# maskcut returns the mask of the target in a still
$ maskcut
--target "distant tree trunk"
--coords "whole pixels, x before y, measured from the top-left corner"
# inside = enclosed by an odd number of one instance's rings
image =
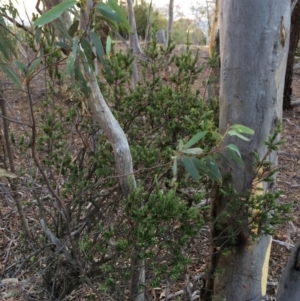
[[[156,37],[157,44],[158,43],[166,45],[167,43],[166,35],[165,34],[165,30],[163,29],[159,29],[161,30],[158,30]]]
[[[219,26],[219,0],[215,0],[215,6],[213,15],[212,20],[210,23],[210,31],[209,54],[211,59],[210,66],[212,68],[209,76],[209,80],[207,90],[207,96],[208,100],[215,98],[217,99],[219,95],[220,81],[220,49]]]
[[[283,109],[286,110],[291,110],[292,108],[291,100],[292,92],[293,71],[294,59],[297,46],[299,42],[300,36],[300,1],[298,1],[292,13],[291,20],[290,42],[286,72],[285,79],[285,84],[283,98]]]
[[[128,13],[128,17],[129,21],[132,31],[129,35],[130,41],[130,47],[132,50],[134,54],[138,54],[142,53],[139,42],[137,33],[136,24],[133,6],[133,1],[131,0],[127,0]],[[133,66],[133,86],[135,90],[137,83],[139,79],[137,65],[135,60],[134,59]]]
[[[224,146],[233,143],[237,145],[241,153],[245,165],[228,164],[229,157],[223,152],[224,157],[220,157],[219,162],[220,169],[224,180],[222,186],[214,185],[211,197],[211,240],[210,259],[208,263],[205,290],[202,295],[204,301],[221,300],[234,301],[257,300],[261,301],[266,292],[268,265],[272,237],[263,235],[253,241],[249,225],[249,216],[243,204],[245,194],[250,191],[255,177],[254,158],[253,151],[261,158],[267,154],[267,149],[264,143],[282,118],[282,110],[283,80],[285,74],[289,41],[290,17],[290,0],[275,1],[271,0],[227,0],[220,2],[220,46],[221,60],[220,103],[220,133],[224,134],[229,125],[242,124],[253,129],[255,133],[250,142],[227,136],[222,144]],[[272,152],[267,159],[276,164],[277,160],[277,152]],[[263,191],[272,190],[269,184],[264,182]],[[232,187],[238,195],[231,194],[227,187]],[[232,207],[235,199],[238,207]],[[221,192],[225,190],[227,194]]]
[[[152,0],[151,0],[148,8],[147,21],[146,31],[145,34],[145,42],[148,44],[150,40],[150,34],[149,34],[151,26],[151,22],[152,22],[151,18],[152,4]]]
[[[127,0],[128,12],[128,16],[130,25],[132,29],[132,31],[129,36],[130,38],[130,46],[133,51],[134,54],[139,54],[142,52],[140,46],[139,42],[138,37],[136,26],[135,15],[134,17],[133,1],[131,0]]]
[[[174,0],[170,0],[169,5],[169,11],[168,15],[169,15],[168,25],[167,42],[168,43],[169,43],[172,37],[172,31],[174,15]]]

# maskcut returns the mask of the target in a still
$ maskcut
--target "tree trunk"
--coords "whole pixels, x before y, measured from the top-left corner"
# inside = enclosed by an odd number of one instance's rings
[[[289,50],[288,55],[288,59],[286,71],[285,80],[283,104],[283,109],[286,110],[291,110],[292,108],[291,100],[292,92],[293,71],[294,59],[297,46],[299,42],[300,36],[300,1],[298,1],[292,13],[291,19],[290,42]]]
[[[169,5],[169,13],[168,28],[167,39],[167,43],[169,43],[172,37],[172,30],[173,24],[174,12],[173,14],[174,6],[174,0],[170,0]]]
[[[136,23],[134,13],[133,4],[132,0],[127,0],[128,12],[129,23],[132,29],[132,31],[129,35],[130,39],[130,46],[133,51],[134,54],[139,54],[142,52],[140,47],[137,32],[136,27]]]
[[[152,0],[151,0],[148,8],[147,21],[147,23],[145,35],[145,41],[147,44],[147,48],[148,46],[149,41],[150,43],[150,31],[151,25],[152,19],[151,21],[152,9]]]
[[[241,153],[245,165],[227,164],[229,159],[224,151],[224,157],[219,159],[219,165],[224,181],[221,188],[215,184],[211,198],[212,202],[211,213],[212,217],[210,258],[203,300],[224,300],[233,301],[260,300],[266,292],[266,287],[271,240],[270,236],[261,236],[253,241],[248,224],[248,216],[243,204],[243,196],[250,191],[252,183],[255,177],[254,158],[254,151],[262,158],[266,155],[267,149],[263,142],[267,140],[282,117],[283,78],[285,73],[289,40],[288,36],[290,23],[290,0],[275,1],[271,0],[262,1],[258,0],[220,1],[220,49],[221,59],[220,102],[220,122],[219,129],[221,134],[225,133],[229,125],[242,124],[255,130],[255,134],[250,141],[244,141],[227,135],[222,146],[232,143],[237,145]],[[277,163],[277,154],[273,152],[267,159],[271,162]],[[221,190],[231,187],[237,192],[237,196],[229,190],[226,196]],[[265,182],[264,191],[272,189]],[[237,207],[231,207],[235,201]]]
[[[299,239],[294,248],[286,266],[283,272],[279,285],[277,297],[277,301],[300,301],[300,241]]]

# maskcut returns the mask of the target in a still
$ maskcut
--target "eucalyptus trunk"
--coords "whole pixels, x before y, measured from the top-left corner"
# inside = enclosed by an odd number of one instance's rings
[[[256,132],[249,142],[229,136],[222,142],[224,146],[232,143],[237,145],[241,153],[245,165],[229,164],[225,152],[223,158],[218,161],[224,181],[221,187],[217,185],[213,188],[211,200],[211,213],[212,217],[211,230],[211,243],[210,256],[203,300],[225,300],[230,301],[261,300],[266,293],[268,266],[271,244],[271,236],[262,235],[254,240],[248,225],[249,217],[243,204],[243,198],[251,189],[255,175],[253,151],[263,158],[267,153],[267,148],[264,143],[277,126],[282,117],[282,99],[289,41],[290,17],[290,0],[275,1],[271,0],[228,0],[220,2],[220,44],[221,66],[220,91],[220,133],[224,134],[229,126],[235,124],[242,124],[251,128]],[[273,163],[277,164],[277,154],[273,151],[266,159]],[[233,188],[239,197],[227,189],[227,196],[221,191],[229,187]],[[264,192],[272,190],[272,187],[264,183],[263,187]],[[240,210],[230,207],[235,199]]]

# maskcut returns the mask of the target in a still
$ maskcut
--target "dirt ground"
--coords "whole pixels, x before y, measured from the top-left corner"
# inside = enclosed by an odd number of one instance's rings
[[[284,192],[279,201],[284,202],[293,203],[293,210],[292,223],[278,226],[276,226],[270,261],[270,267],[268,281],[268,294],[271,300],[275,300],[274,296],[276,292],[277,287],[282,271],[291,252],[291,248],[287,244],[294,244],[300,236],[300,174],[299,170],[300,158],[298,151],[300,148],[300,107],[296,107],[293,111],[283,113],[283,125],[284,127],[282,135],[286,142],[281,148],[279,155],[278,189],[282,189]],[[34,295],[35,291],[40,291],[37,287],[40,280],[38,273],[32,274],[21,265],[22,250],[20,250],[19,217],[14,203],[6,199],[4,190],[0,197],[0,299],[9,301],[16,300],[44,300],[42,296],[38,299],[25,299],[29,295]],[[6,89],[6,96],[9,101],[10,111],[12,116],[20,118],[21,122],[26,122],[27,116],[23,115],[24,109],[23,94],[15,90],[12,85]],[[196,275],[204,271],[205,263],[203,260],[205,254],[205,250],[193,252],[191,256],[195,258],[195,264],[189,267],[189,273]],[[295,71],[293,83],[293,90],[294,98],[300,100],[300,69]],[[45,85],[43,77],[40,77],[35,80],[35,85],[34,90],[36,99],[42,96]],[[208,76],[210,71],[207,67],[200,76],[196,85],[201,91],[202,95],[205,95],[206,90],[202,83]],[[208,54],[205,48],[200,49],[199,64],[207,64]],[[71,300],[86,300],[79,295],[84,294],[85,288],[80,288]],[[184,278],[183,281],[171,287],[171,292],[173,293],[180,290],[184,282]],[[35,227],[35,219],[28,213],[29,223],[30,227]],[[6,271],[11,270],[15,265],[15,273],[10,275],[11,279],[7,280],[8,279]],[[25,200],[31,196],[24,191],[19,192]],[[207,240],[207,228],[201,236],[201,240]],[[154,295],[163,297],[163,288],[158,288],[159,292]],[[3,168],[3,158],[1,152],[0,159],[0,168]],[[178,46],[176,51],[181,52],[185,46]],[[3,128],[1,123],[1,135],[3,140]],[[9,286],[4,285],[5,280],[9,282]],[[18,297],[19,291],[26,292],[22,294]],[[30,156],[26,160],[31,160]],[[13,287],[13,289],[8,289],[8,287]]]

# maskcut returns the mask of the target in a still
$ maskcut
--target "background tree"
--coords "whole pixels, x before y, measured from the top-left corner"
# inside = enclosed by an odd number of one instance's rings
[[[172,38],[172,41],[177,44],[182,44],[187,39],[187,35],[189,36],[189,40],[191,44],[196,45],[205,45],[205,41],[206,39],[204,34],[200,28],[191,20],[187,18],[180,18],[174,22]]]
[[[224,181],[222,186],[215,185],[212,192],[211,201],[211,244],[209,266],[204,296],[205,300],[223,299],[232,301],[249,300],[261,300],[262,296],[266,294],[266,287],[270,249],[271,237],[267,235],[263,235],[261,222],[257,221],[259,238],[253,239],[253,230],[249,226],[249,219],[255,219],[253,210],[245,205],[246,199],[251,200],[251,193],[257,193],[256,189],[255,178],[260,178],[262,191],[258,190],[260,194],[272,191],[272,185],[266,183],[263,177],[268,173],[261,160],[265,160],[276,163],[277,157],[275,152],[269,152],[264,141],[269,141],[269,136],[275,133],[282,116],[283,77],[285,72],[289,42],[290,12],[290,0],[276,2],[269,0],[262,2],[258,0],[250,1],[245,0],[239,1],[229,0],[220,2],[220,34],[221,68],[220,109],[220,133],[224,134],[231,123],[240,123],[255,129],[255,135],[249,142],[240,141],[227,137],[223,143],[236,142],[241,152],[244,166],[238,166],[231,161],[224,151],[224,158],[219,162]],[[262,212],[268,205],[267,197],[261,197],[262,206],[256,213]],[[235,24],[239,24],[238,30]],[[255,206],[255,196],[253,200]]]
[[[298,46],[300,37],[300,3],[298,0],[292,12],[291,19],[290,42],[286,72],[285,78],[285,82],[283,98],[283,109],[288,110],[292,109],[292,105],[291,100],[292,94],[293,70],[295,58],[296,50]]]
[[[167,43],[169,43],[169,42],[172,38],[172,31],[174,15],[174,0],[170,0],[169,3],[168,18],[168,22],[167,39]]]

